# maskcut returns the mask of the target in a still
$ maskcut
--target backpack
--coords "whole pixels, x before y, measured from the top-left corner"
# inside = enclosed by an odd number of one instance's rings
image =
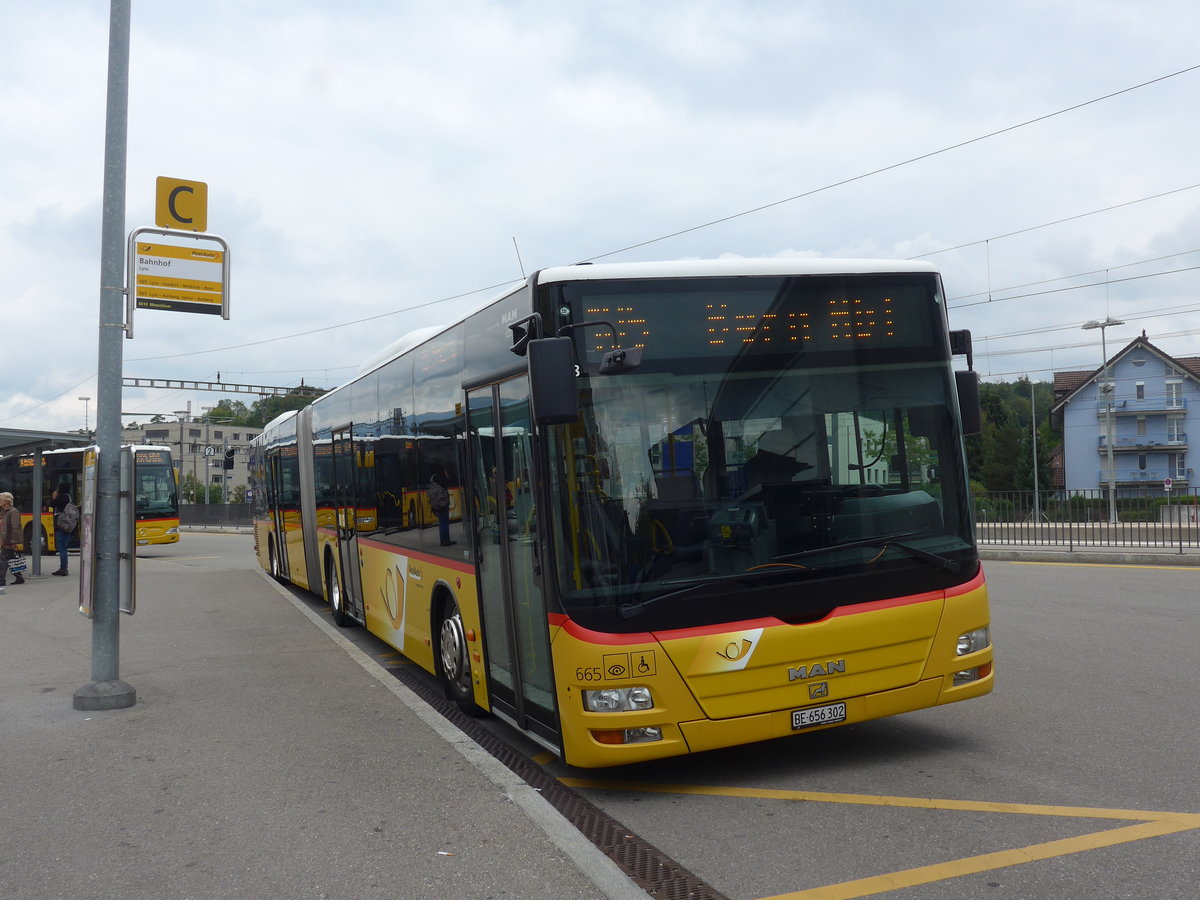
[[[431,510],[436,513],[445,511],[449,509],[449,493],[446,487],[431,479],[427,489]]]
[[[56,527],[61,531],[65,533],[73,533],[78,525],[80,514],[78,507],[72,502],[68,501],[58,516],[56,522]]]

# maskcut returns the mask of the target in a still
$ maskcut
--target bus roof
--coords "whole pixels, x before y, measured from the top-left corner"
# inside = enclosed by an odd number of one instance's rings
[[[447,323],[423,327],[412,330],[378,351],[362,363],[358,370],[358,374],[363,374],[388,362],[410,349],[450,327]]]
[[[938,273],[938,267],[925,261],[877,259],[772,258],[766,259],[731,258],[727,259],[700,259],[654,262],[587,264],[547,268],[538,272],[538,283],[617,279],[650,279],[654,278],[782,276],[906,273]]]

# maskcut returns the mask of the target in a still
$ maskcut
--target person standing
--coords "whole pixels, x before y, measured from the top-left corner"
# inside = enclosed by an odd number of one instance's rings
[[[427,490],[431,510],[437,518],[439,533],[439,544],[444,547],[457,543],[449,538],[450,513],[449,479],[444,468],[439,465],[434,467]]]
[[[55,545],[60,559],[60,568],[50,574],[57,576],[68,576],[68,548],[72,531],[60,529],[60,516],[71,500],[66,484],[62,484],[52,493],[50,504],[53,512],[54,522]]]
[[[15,507],[13,496],[10,492],[0,492],[0,587],[4,587],[8,573],[9,560],[17,556],[22,543],[20,513]],[[25,579],[20,573],[14,573],[14,584],[19,585],[24,583]]]

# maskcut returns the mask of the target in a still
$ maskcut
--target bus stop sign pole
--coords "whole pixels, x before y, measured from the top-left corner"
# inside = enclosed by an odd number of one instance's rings
[[[108,710],[132,707],[136,701],[136,690],[119,678],[119,647],[121,404],[123,380],[124,243],[128,98],[128,82],[131,0],[110,0],[110,20],[104,172],[97,394],[97,469],[95,526],[94,615],[92,622],[92,681],[74,691],[73,706],[79,710]]]

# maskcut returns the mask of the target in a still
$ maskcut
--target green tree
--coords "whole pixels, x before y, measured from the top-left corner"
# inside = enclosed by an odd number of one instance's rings
[[[183,475],[181,479],[179,489],[180,497],[183,502],[191,503],[204,502],[201,490],[202,486],[198,479],[190,472]]]
[[[210,411],[208,415],[211,419],[226,422],[231,425],[244,426],[251,425],[252,412],[243,401],[223,398]]]
[[[1031,398],[1037,418],[1037,445],[1038,487],[1046,491],[1052,487],[1051,456],[1061,439],[1050,424],[1049,413],[1053,400],[1053,386],[1046,382],[1031,383],[1024,378],[1015,382],[981,383],[981,405],[983,416],[983,429],[979,435],[968,436],[966,443],[969,470],[972,477],[988,491],[1033,490],[1033,465]]]
[[[211,420],[242,427],[262,427],[283,412],[300,409],[308,405],[324,391],[316,391],[301,384],[295,388],[299,393],[282,396],[273,395],[261,398],[248,406],[243,400],[223,397],[210,411],[208,415]]]
[[[253,421],[245,423],[252,426],[262,427],[279,415],[285,412],[300,409],[312,403],[321,392],[314,394],[290,394],[286,396],[270,396],[262,398],[254,403],[251,409]],[[302,384],[296,388],[307,392],[312,390]]]

